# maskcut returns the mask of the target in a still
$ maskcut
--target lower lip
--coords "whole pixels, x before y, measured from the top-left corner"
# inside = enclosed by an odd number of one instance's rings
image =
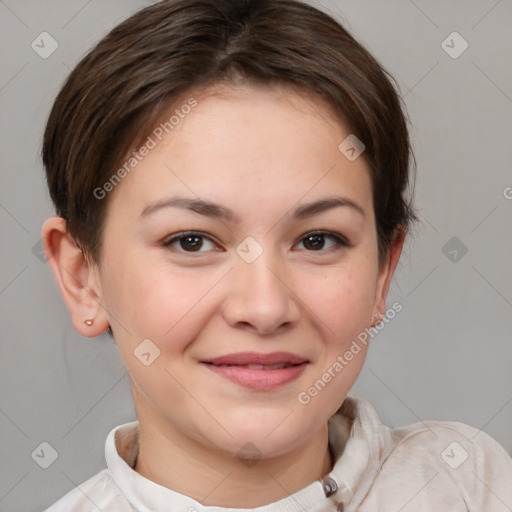
[[[308,363],[303,363],[298,365],[280,369],[266,370],[263,369],[259,370],[236,366],[218,366],[211,364],[201,363],[215,373],[244,387],[256,390],[271,390],[288,383],[298,378],[304,371]]]

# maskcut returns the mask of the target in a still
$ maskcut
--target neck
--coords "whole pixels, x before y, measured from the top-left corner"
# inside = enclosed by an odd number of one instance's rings
[[[296,492],[326,475],[332,470],[333,462],[328,444],[328,431],[327,424],[303,444],[290,452],[277,457],[242,462],[239,458],[204,444],[167,424],[156,421],[142,422],[139,417],[140,434],[139,443],[139,453],[134,470],[144,477],[160,485],[192,498],[206,506],[217,506],[229,508],[254,508],[278,501]]]

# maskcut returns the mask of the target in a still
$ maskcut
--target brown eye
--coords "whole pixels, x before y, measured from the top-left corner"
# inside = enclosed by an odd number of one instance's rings
[[[331,250],[336,250],[342,247],[346,247],[350,245],[346,239],[340,235],[335,233],[320,231],[318,232],[311,232],[304,236],[301,240],[305,248],[309,251],[323,251],[326,243],[326,239],[330,239],[334,241],[324,252],[327,252]]]
[[[184,237],[178,240],[181,248],[188,251],[189,247],[193,252],[200,250],[203,244],[202,237],[201,237],[195,235],[191,236]]]
[[[304,240],[304,245],[307,249],[318,250],[323,249],[323,248],[325,244],[325,235],[317,234],[307,236]]]
[[[195,252],[199,253],[208,251],[201,251],[206,241],[213,245],[215,245],[212,240],[200,233],[191,232],[187,233],[181,233],[170,238],[163,242],[162,246],[171,248],[182,252],[186,252],[190,253]],[[174,245],[179,243],[179,247]]]

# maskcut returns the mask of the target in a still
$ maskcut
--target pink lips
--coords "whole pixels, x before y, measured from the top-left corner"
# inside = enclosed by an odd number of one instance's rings
[[[274,389],[298,378],[305,369],[309,361],[301,356],[287,352],[276,352],[268,354],[249,352],[235,353],[201,361],[204,366],[215,373],[240,385],[254,390],[269,390]]]
[[[272,365],[281,363],[300,364],[304,362],[309,362],[305,358],[289,352],[258,353],[254,352],[242,352],[240,353],[234,353],[210,359],[206,359],[201,362],[208,362],[216,364],[241,365],[255,364],[266,365]]]

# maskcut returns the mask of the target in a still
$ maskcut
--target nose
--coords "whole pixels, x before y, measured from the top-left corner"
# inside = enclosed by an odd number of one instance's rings
[[[293,289],[293,285],[287,277],[291,274],[285,271],[284,266],[268,251],[264,251],[255,261],[249,263],[238,257],[230,274],[229,288],[223,306],[223,316],[230,326],[250,328],[260,334],[270,334],[298,322],[300,315],[298,298]]]

